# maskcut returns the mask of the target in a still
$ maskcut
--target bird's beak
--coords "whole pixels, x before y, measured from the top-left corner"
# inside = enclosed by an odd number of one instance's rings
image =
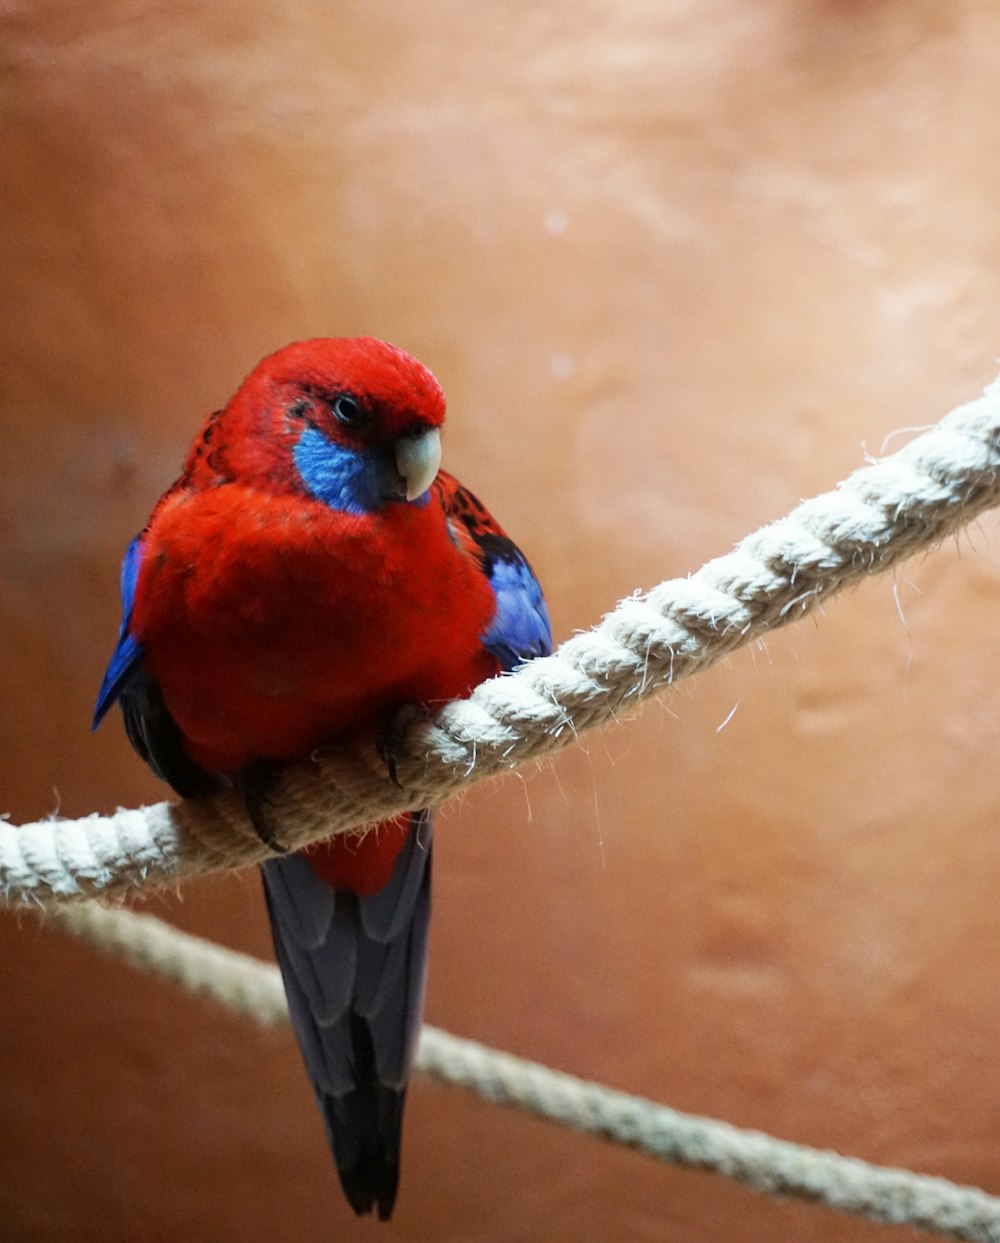
[[[437,475],[441,461],[441,446],[440,431],[436,428],[430,428],[417,434],[401,437],[395,444],[395,457],[397,470],[405,483],[407,501],[412,501],[423,495],[429,488]]]

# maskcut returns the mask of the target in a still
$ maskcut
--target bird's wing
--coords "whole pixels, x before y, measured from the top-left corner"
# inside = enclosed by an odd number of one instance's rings
[[[509,671],[529,659],[549,654],[552,649],[551,625],[541,587],[526,558],[474,494],[446,472],[441,471],[435,482],[435,490],[446,515],[454,541],[477,559],[494,592],[497,603],[496,613],[483,638],[484,646],[496,657],[504,671]]]
[[[96,728],[116,700],[121,705],[127,735],[134,748],[160,778],[169,784],[183,797],[198,797],[217,789],[217,781],[188,758],[184,749],[181,731],[167,709],[160,687],[144,668],[144,650],[131,631],[133,605],[144,550],[141,535],[133,539],[126,552],[121,571],[122,615],[117,643],[98,694],[92,727]]]

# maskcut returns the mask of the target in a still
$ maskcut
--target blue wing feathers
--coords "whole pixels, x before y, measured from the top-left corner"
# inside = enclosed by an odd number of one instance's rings
[[[508,672],[530,659],[552,652],[551,625],[540,585],[526,559],[474,494],[443,470],[438,476],[435,487],[454,543],[460,549],[468,549],[467,539],[474,543],[479,567],[491,586],[496,602],[496,610],[491,623],[482,636],[483,645],[498,661],[503,671]]]
[[[122,612],[118,641],[100,688],[93,717],[92,728],[96,728],[117,699],[130,676],[140,665],[144,654],[142,648],[129,631],[135,592],[142,556],[141,536],[137,536],[129,545],[123,561],[120,583]]]
[[[490,627],[484,636],[484,645],[500,662],[503,669],[509,671],[533,657],[548,655],[552,650],[552,633],[547,609],[539,583],[524,557],[514,545],[506,541],[507,546],[502,553],[492,556],[487,563],[487,574],[497,600],[497,611]]]
[[[137,536],[129,545],[122,565],[121,578],[122,615],[117,644],[100,687],[91,728],[96,728],[114,703],[120,701],[127,736],[138,753],[161,779],[165,781],[184,797],[200,797],[217,788],[218,783],[212,775],[199,768],[187,757],[181,732],[170,714],[158,685],[143,667],[144,649],[131,632],[133,605],[143,555],[142,536]]]

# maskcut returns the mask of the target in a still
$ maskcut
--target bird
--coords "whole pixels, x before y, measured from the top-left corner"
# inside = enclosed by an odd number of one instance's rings
[[[440,467],[444,392],[430,371],[404,350],[372,337],[299,340],[269,355],[251,371],[225,406],[206,417],[175,480],[123,556],[120,633],[97,697],[93,729],[117,702],[131,746],[156,774],[185,799],[236,789],[257,832],[275,853],[261,864],[265,900],[293,1026],[347,1200],[356,1213],[390,1219],[398,1192],[403,1111],[422,1015],[428,940],[433,825],[431,809],[418,808],[365,832],[341,834],[294,852],[281,851],[269,795],[275,772],[321,748],[370,740],[380,748],[394,779],[396,750],[407,722],[552,649],[551,625],[541,587],[526,558],[473,493]]]

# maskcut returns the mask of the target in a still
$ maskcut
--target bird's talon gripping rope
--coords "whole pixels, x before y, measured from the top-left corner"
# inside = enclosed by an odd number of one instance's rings
[[[263,844],[276,854],[283,855],[288,853],[288,847],[284,846],[277,840],[271,814],[274,804],[269,794],[277,766],[261,763],[257,763],[244,770],[234,781],[234,786],[242,796],[251,825]]]
[[[387,769],[390,780],[397,788],[402,789],[398,774],[397,763],[403,752],[403,744],[410,726],[417,720],[428,719],[429,715],[425,706],[414,701],[402,705],[395,711],[385,727],[379,733],[376,740],[377,750]]]

